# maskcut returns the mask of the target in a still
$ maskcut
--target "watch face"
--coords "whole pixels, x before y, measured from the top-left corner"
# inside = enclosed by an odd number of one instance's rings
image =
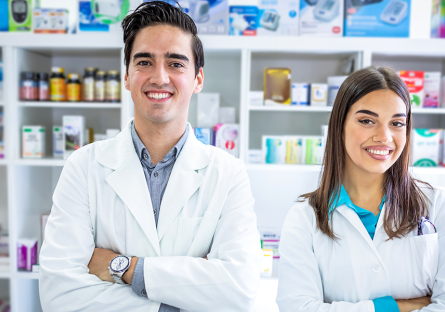
[[[119,256],[112,260],[112,261],[110,265],[111,270],[115,272],[121,272],[127,269],[129,265],[129,260],[127,257],[121,256]]]

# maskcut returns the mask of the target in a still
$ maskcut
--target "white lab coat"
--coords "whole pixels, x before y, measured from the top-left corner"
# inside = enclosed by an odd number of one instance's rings
[[[345,205],[339,206],[332,215],[333,229],[339,238],[338,244],[329,238],[318,229],[313,209],[306,201],[295,205],[286,217],[280,244],[280,274],[277,301],[281,312],[328,312],[375,312],[372,299],[391,295],[396,299],[408,299],[432,295],[432,304],[421,310],[422,312],[445,311],[445,190],[437,187],[434,192],[422,187],[430,202],[430,219],[435,225],[438,233],[414,237],[413,232],[403,238],[386,241],[388,237],[382,225],[385,207],[382,208],[382,215],[377,224],[374,241],[369,235],[357,214]]]
[[[180,308],[184,311],[249,311],[256,295],[260,277],[261,249],[249,180],[243,163],[226,152],[198,141],[190,129],[187,140],[174,166],[161,204],[159,220],[156,228],[150,196],[141,164],[133,145],[129,123],[116,138],[88,145],[75,152],[67,161],[53,196],[53,207],[46,227],[45,238],[40,255],[40,299],[44,311],[132,311],[157,312],[161,302]],[[120,254],[145,257],[144,270],[145,284],[148,298],[138,297],[129,286],[104,282],[94,275],[88,274],[88,264],[95,247],[110,249]]]

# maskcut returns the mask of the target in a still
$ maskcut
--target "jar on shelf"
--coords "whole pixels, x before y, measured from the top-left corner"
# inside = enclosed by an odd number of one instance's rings
[[[38,100],[41,101],[48,101],[50,100],[49,87],[49,77],[48,73],[38,73],[37,76],[38,80],[37,84],[38,90]]]
[[[81,83],[79,77],[79,75],[75,73],[70,73],[69,75],[68,73],[67,87],[66,85],[67,91],[67,101],[76,102],[80,102],[81,98]]]
[[[105,92],[106,96],[105,97],[107,102],[120,102],[121,98],[121,90],[120,79],[120,75],[119,71],[108,71],[107,73],[105,87]]]
[[[105,100],[105,72],[103,71],[97,71],[95,77],[95,85],[94,89],[95,95],[94,97],[95,101],[100,102],[104,102]]]
[[[83,95],[82,97],[83,101],[90,102],[94,101],[95,97],[95,89],[94,91],[95,83],[95,73],[97,72],[97,68],[90,67],[86,67],[85,70],[83,79],[82,84],[82,91]]]
[[[37,100],[38,96],[37,91],[37,83],[36,74],[33,72],[21,72],[20,77],[20,100],[31,101]]]
[[[52,67],[52,72],[50,78],[50,97],[51,101],[65,101],[66,99],[66,89],[64,72],[64,68],[60,67]]]

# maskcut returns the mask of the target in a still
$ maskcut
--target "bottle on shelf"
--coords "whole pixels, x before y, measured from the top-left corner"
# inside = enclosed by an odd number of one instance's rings
[[[38,92],[38,100],[41,101],[46,101],[50,100],[49,91],[49,84],[48,79],[49,81],[49,77],[48,73],[42,72],[43,73],[38,73],[37,76],[38,84],[37,82]]]
[[[20,79],[20,100],[33,101],[37,100],[37,83],[36,74],[33,72],[21,72]]]
[[[50,97],[51,101],[65,101],[66,99],[66,90],[65,81],[64,68],[60,67],[52,67],[52,72],[50,78]]]
[[[93,102],[95,99],[95,75],[98,69],[96,68],[90,67],[86,67],[82,83],[82,100],[86,102]]]
[[[105,87],[106,101],[109,102],[114,102],[112,103],[120,102],[121,96],[120,75],[119,71],[108,71],[107,73]]]
[[[97,71],[95,77],[94,94],[94,100],[97,102],[104,102],[105,100],[105,72],[103,71]]]
[[[75,73],[70,73],[69,75],[68,73],[68,78],[66,86],[67,90],[66,95],[66,100],[72,102],[80,102],[81,98],[81,83],[79,79],[79,75]]]

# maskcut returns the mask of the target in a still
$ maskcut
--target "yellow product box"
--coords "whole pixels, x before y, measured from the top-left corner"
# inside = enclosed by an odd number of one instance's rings
[[[304,164],[305,162],[305,139],[302,137],[286,137],[286,163],[289,164]]]

